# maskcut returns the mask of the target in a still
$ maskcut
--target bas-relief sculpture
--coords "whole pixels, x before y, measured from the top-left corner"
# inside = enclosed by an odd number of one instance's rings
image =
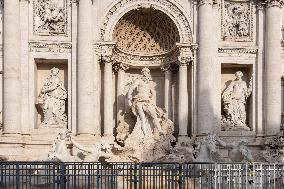
[[[67,99],[67,92],[59,78],[59,69],[57,68],[52,68],[50,71],[50,75],[45,81],[39,95],[38,100],[43,113],[43,117],[41,125],[44,126],[57,126],[61,127],[66,126],[67,123],[66,106],[65,104]]]
[[[64,0],[34,0],[34,32],[41,35],[44,34],[66,34],[67,27],[66,26],[66,17],[67,19],[66,13],[67,15],[66,8],[66,1]]]
[[[250,96],[252,92],[252,78],[249,83],[249,87],[247,87],[247,83],[242,79],[243,75],[242,71],[237,71],[235,74],[236,78],[235,80],[231,82],[227,88],[223,91],[222,98],[225,115],[223,115],[221,126],[223,131],[236,130],[247,130],[249,131],[250,129],[247,124],[247,112],[246,107],[247,101]]]
[[[249,1],[245,2],[236,2],[225,0],[224,2],[223,9],[222,14],[223,12],[222,23],[222,36],[225,41],[250,41],[252,36],[251,31],[251,25],[252,21],[251,10],[250,2]]]

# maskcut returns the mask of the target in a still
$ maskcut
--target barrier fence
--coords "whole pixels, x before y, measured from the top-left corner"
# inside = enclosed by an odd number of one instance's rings
[[[82,189],[232,189],[236,188],[241,189],[284,189],[284,165],[276,164],[260,164],[256,163],[252,164],[196,164],[186,163],[182,164],[176,163],[78,163],[63,163],[41,162],[0,162],[0,169],[1,173],[0,180],[0,189]]]

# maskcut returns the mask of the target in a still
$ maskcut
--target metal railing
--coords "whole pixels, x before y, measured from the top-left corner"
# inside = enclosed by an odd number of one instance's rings
[[[1,173],[0,180],[0,189],[71,189],[75,188],[86,189],[235,189],[279,189],[284,188],[284,165],[276,164],[207,164],[199,164],[157,163],[66,163],[36,162],[0,162],[0,169]]]

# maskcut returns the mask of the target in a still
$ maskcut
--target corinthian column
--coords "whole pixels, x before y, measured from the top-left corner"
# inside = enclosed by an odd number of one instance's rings
[[[21,96],[20,63],[20,49],[21,45],[20,40],[20,25],[19,16],[20,12],[19,5],[19,0],[4,0],[4,36],[4,90],[3,101],[4,99],[3,107],[4,121],[3,119],[4,129],[4,133],[10,134],[14,134],[21,133]]]
[[[214,31],[214,24],[215,20],[213,20],[214,16],[213,11],[213,0],[200,0],[199,3],[199,37],[198,41],[199,45],[199,61],[197,71],[198,82],[197,93],[197,122],[198,134],[203,134],[212,132],[215,128],[215,122],[214,117],[217,112],[214,112],[216,101],[214,94],[216,93],[214,85],[217,82],[214,82],[213,71],[214,71],[213,67],[215,64],[214,59],[216,55],[212,53],[218,49],[214,49],[214,44],[215,40],[212,35],[212,31]]]
[[[103,85],[104,91],[104,99],[103,97],[104,103],[104,136],[107,137],[113,137],[113,130],[114,126],[113,121],[113,99],[112,97],[113,93],[112,89],[113,85],[112,78],[112,62],[111,56],[105,56],[104,58],[103,56],[104,68],[104,83],[103,81],[104,87]]]
[[[265,115],[266,115],[265,119],[266,135],[274,135],[280,132],[281,118],[281,42],[281,19],[282,13],[281,8],[283,4],[283,0],[267,0],[266,21],[266,31],[265,35],[266,43],[265,51],[266,56],[265,69],[265,96],[264,107],[266,111]]]
[[[187,84],[188,86],[187,80],[188,62],[180,62],[179,69],[179,91],[178,110],[178,114],[179,132],[179,136],[188,136],[188,91]]]
[[[179,62],[179,86],[178,111],[178,116],[179,132],[179,136],[188,136],[188,77],[187,72],[188,74],[188,70],[187,68],[192,59],[192,54],[189,46],[178,45],[180,51]]]
[[[92,31],[92,0],[80,0],[78,6],[79,6],[78,13],[78,50],[77,77],[77,101],[78,99],[77,106],[77,120],[78,118],[77,124],[77,128],[78,134],[90,134],[94,133],[94,82],[91,78],[95,77],[93,76],[94,71],[94,66],[92,44],[93,40]]]

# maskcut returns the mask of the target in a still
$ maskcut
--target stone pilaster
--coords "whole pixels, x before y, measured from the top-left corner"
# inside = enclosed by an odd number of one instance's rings
[[[92,0],[80,0],[78,3],[79,8],[78,9],[78,48],[77,53],[78,51],[77,74],[77,130],[78,134],[93,134],[94,132],[94,86],[94,81],[90,78],[93,78],[94,69],[93,52],[93,40],[92,23],[93,25],[92,18]]]
[[[264,116],[263,107],[263,84],[264,76],[263,78],[264,60],[264,49],[265,19],[265,3],[261,0],[257,1],[257,40],[258,50],[257,54],[256,75],[255,73],[256,80],[255,85],[256,83],[256,110],[257,108],[256,123],[257,127],[256,128],[256,135],[262,137],[264,133],[263,114]]]
[[[73,20],[77,20],[78,14],[78,0],[71,0],[70,3],[72,9],[71,13],[72,12],[71,17],[73,21],[71,26],[72,28],[72,52],[71,69],[72,71],[71,78],[70,78],[72,82],[71,92],[72,94],[68,96],[70,97],[71,95],[71,104],[70,102],[71,108],[70,107],[71,111],[67,114],[72,115],[72,117],[68,119],[68,128],[71,129],[72,129],[72,133],[75,134],[77,133],[77,86],[77,75],[74,73],[77,73],[77,54],[78,34],[78,23],[75,21]],[[72,128],[69,127],[71,126]]]
[[[281,118],[281,26],[281,21],[282,13],[281,8],[283,4],[283,0],[267,0],[266,17],[266,30],[265,37],[266,41],[265,46],[265,87],[264,91],[265,91],[264,95],[265,99],[264,101],[265,115],[265,129],[267,135],[274,135],[280,132]]]
[[[213,0],[199,0],[199,10],[198,14],[199,20],[199,36],[198,40],[199,50],[198,56],[199,63],[198,61],[197,75],[198,79],[197,97],[197,122],[198,134],[200,135],[213,132],[215,129],[215,122],[216,124],[215,116],[217,116],[216,105],[215,98],[216,90],[214,78],[215,62],[214,60],[216,55],[214,52],[217,51],[217,47],[215,50],[215,37],[211,35],[215,28],[214,23]]]
[[[171,120],[173,119],[172,114],[172,75],[171,64],[164,64],[161,68],[165,75],[164,92],[164,109],[165,107],[167,117]]]
[[[3,102],[3,115],[4,133],[9,134],[14,134],[21,133],[21,85],[20,56],[21,45],[20,34],[20,7],[19,0],[4,0],[4,36],[4,87]]]
[[[20,3],[20,17],[21,37],[21,80],[22,92],[21,90],[22,98],[22,123],[22,127],[21,129],[23,134],[29,134],[30,132],[30,111],[29,90],[29,60],[29,15],[28,17],[29,9],[29,0],[21,0]]]

